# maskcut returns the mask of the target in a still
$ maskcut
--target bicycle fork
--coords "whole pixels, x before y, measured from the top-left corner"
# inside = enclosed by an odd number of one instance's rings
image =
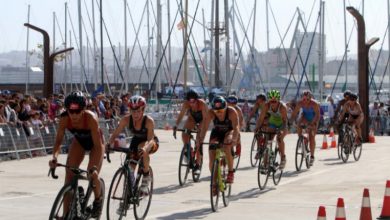
[[[227,159],[222,158],[222,153],[219,151],[217,151],[217,153],[216,157],[218,158],[217,175],[218,186],[221,192],[223,192],[225,189],[225,183],[222,179],[222,173],[221,173],[222,167],[221,163],[223,162],[226,163],[226,160]],[[225,161],[221,161],[224,159]]]

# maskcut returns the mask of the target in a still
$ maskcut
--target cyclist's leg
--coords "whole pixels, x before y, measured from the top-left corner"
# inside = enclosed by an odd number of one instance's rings
[[[310,127],[309,130],[308,135],[309,133],[309,139],[310,147],[311,157],[314,158],[315,153],[315,149],[316,143],[315,138],[317,131],[318,127],[316,126],[312,126],[314,127]]]
[[[287,128],[283,128],[285,129],[281,130],[277,136],[277,140],[281,157],[281,161],[280,168],[283,169],[284,169],[286,162],[285,147],[284,138],[287,134],[288,132]]]
[[[73,140],[69,148],[69,150],[66,164],[71,167],[79,167],[83,160],[85,155],[85,151],[81,146],[76,139],[73,138]],[[68,212],[71,198],[70,195],[66,195],[64,199],[64,217],[67,212]],[[68,169],[66,169],[65,184],[66,184],[70,183],[74,175],[73,172]]]
[[[233,159],[234,159],[231,153],[234,142],[236,143],[238,141],[234,140],[233,139],[233,143],[224,146],[224,149],[227,162],[228,168],[228,173],[226,181],[228,183],[233,183],[234,181],[234,176]],[[228,132],[224,135],[224,138],[223,143],[228,143],[228,139],[232,139],[227,136],[233,135],[233,130]]]
[[[203,145],[201,144],[199,148],[196,148],[196,146],[194,146],[196,151],[196,162],[197,166],[199,165],[202,159],[203,155]],[[194,125],[197,127],[197,131],[198,133],[196,135],[196,139],[194,140],[198,141],[199,140],[199,136],[202,130],[201,131],[202,127],[201,125],[203,124]]]
[[[194,129],[196,124],[195,123],[195,122],[190,115],[184,125],[184,129],[186,129],[190,130]],[[190,141],[190,137],[186,132],[182,132],[182,140],[184,144],[188,144]]]
[[[239,132],[237,143],[236,146],[235,154],[237,155],[241,155],[241,136]]]
[[[213,163],[215,159],[215,150],[216,145],[218,142],[223,141],[223,139],[221,140],[219,133],[214,129],[211,132],[209,142],[209,169],[211,173],[212,171],[212,169]]]
[[[104,152],[104,146],[102,143],[100,147],[95,147],[97,146],[92,147],[91,151],[89,155],[88,172],[89,170],[89,178],[91,178],[94,186],[93,190],[95,197],[95,199],[93,203],[92,212],[92,217],[99,217],[101,214],[103,203],[103,197],[101,194],[102,190],[101,187],[101,183],[99,177],[99,172],[100,172],[103,160]]]

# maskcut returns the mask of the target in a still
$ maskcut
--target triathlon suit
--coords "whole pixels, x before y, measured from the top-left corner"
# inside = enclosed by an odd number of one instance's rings
[[[73,128],[72,123],[70,117],[68,117],[68,122],[67,129],[68,129],[70,133],[72,133],[75,139],[76,139],[83,149],[90,151],[94,145],[92,137],[91,130],[89,129],[79,129]],[[83,128],[88,128],[87,117],[86,118],[83,114],[83,123]],[[63,117],[68,116],[68,112],[63,112],[61,115],[61,117]]]
[[[191,115],[194,120],[196,124],[198,124],[203,120],[202,111],[203,110],[193,111],[190,107],[189,112],[190,116]],[[197,106],[199,102],[197,100]]]
[[[231,121],[228,117],[229,108],[227,108],[225,114],[225,118],[221,121],[219,120],[217,116],[216,115],[213,121],[214,125],[214,127],[211,132],[210,136],[210,142],[212,142],[211,140],[216,140],[220,143],[224,143],[224,139],[226,134],[230,131],[233,130],[232,122]],[[215,150],[216,145],[209,145],[209,150]]]
[[[276,112],[273,111],[271,106],[269,104],[269,109],[267,113],[268,115],[269,113],[268,125],[270,128],[274,128],[274,129],[278,128],[282,128],[283,126],[283,122],[282,117],[280,111],[281,102],[280,104],[279,102]]]
[[[145,125],[146,125],[146,120],[147,116],[143,116],[141,127],[139,130],[136,130],[133,123],[133,119],[131,115],[130,116],[129,129],[133,135],[130,145],[130,150],[133,151],[137,152],[138,150],[138,146],[142,143],[147,141],[147,138],[148,130]],[[150,150],[149,154],[156,152],[158,148],[159,144],[158,138],[155,136],[154,138],[156,145]]]
[[[315,111],[313,107],[314,106],[311,106],[307,108],[306,108],[302,106],[302,113],[304,118],[310,123],[311,123],[315,116]]]
[[[348,112],[351,117],[355,120],[360,116],[360,112],[358,108],[355,107],[355,109],[352,109],[351,106],[348,106],[347,112]]]

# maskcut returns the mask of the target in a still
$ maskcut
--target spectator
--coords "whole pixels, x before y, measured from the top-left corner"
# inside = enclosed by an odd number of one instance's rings
[[[379,113],[380,123],[380,132],[383,137],[384,134],[387,130],[387,118],[389,115],[387,109],[385,107],[383,102],[381,102],[379,106],[378,113]]]
[[[247,118],[250,112],[250,108],[249,106],[248,101],[246,98],[245,101],[242,107],[242,111],[245,119]]]
[[[10,100],[9,102],[10,112],[8,123],[10,123],[12,125],[17,125],[21,122],[18,119],[17,111],[21,110],[20,109],[20,107],[19,103],[14,100]]]
[[[40,112],[38,111],[32,111],[30,115],[30,122],[33,126],[37,128],[41,128],[43,127],[43,123],[40,118]]]
[[[8,122],[5,115],[5,107],[6,101],[4,100],[0,100],[0,123],[6,123]]]
[[[122,101],[122,102],[120,106],[120,115],[123,116],[129,113],[128,104],[129,104],[128,99],[128,95],[124,95],[121,97]]]
[[[329,95],[327,99],[328,103],[328,116],[330,120],[330,123],[328,127],[329,128],[334,126],[334,122],[335,108],[337,106],[335,106],[333,98],[330,96]]]
[[[373,131],[378,131],[379,129],[379,107],[378,102],[374,102],[374,104],[372,108],[370,109],[370,113],[369,113],[371,121],[371,127],[375,130]]]

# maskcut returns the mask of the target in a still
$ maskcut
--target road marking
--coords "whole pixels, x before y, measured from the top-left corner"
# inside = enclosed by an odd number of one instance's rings
[[[53,191],[51,192],[47,192],[34,194],[30,195],[20,196],[12,197],[4,198],[0,198],[0,201],[5,201],[9,200],[20,199],[34,197],[44,195],[46,195],[58,193],[58,191]]]

